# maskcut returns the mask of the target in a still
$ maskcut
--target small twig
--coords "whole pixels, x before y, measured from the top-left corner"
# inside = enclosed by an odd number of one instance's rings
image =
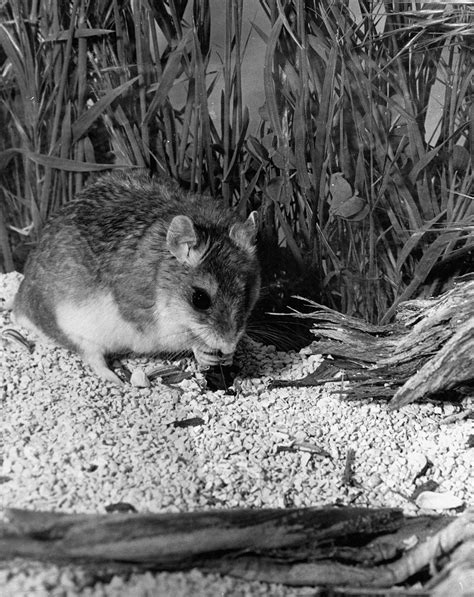
[[[441,424],[445,425],[449,424],[466,419],[471,418],[474,416],[474,409],[467,409],[449,416],[445,417],[441,422]]]
[[[344,470],[342,477],[342,481],[344,485],[349,486],[353,485],[353,465],[355,461],[355,449],[349,448],[346,455],[346,460]]]
[[[292,440],[287,444],[278,444],[276,447],[276,453],[285,452],[304,452],[320,456],[327,458],[332,459],[331,454],[319,446],[313,443],[309,442],[299,442]]]

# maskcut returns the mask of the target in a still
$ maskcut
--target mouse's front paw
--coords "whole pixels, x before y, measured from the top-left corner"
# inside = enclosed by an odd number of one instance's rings
[[[202,348],[194,349],[194,353],[196,360],[201,368],[205,368],[212,367],[218,365],[231,365],[233,360],[234,353],[228,353],[224,354],[221,350],[215,350],[205,347],[207,348]]]
[[[108,381],[116,385],[123,387],[125,386],[125,384],[114,371],[111,370],[108,365],[103,354],[99,353],[91,353],[83,355],[84,361],[90,366],[97,376],[106,381]]]

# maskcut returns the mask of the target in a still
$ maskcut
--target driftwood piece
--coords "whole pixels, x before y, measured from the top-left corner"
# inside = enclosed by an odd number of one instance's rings
[[[474,562],[469,559],[474,541],[474,511],[468,511],[456,518],[430,517],[406,517],[396,509],[338,508],[304,508],[298,509],[239,510],[213,511],[177,514],[143,514],[73,515],[12,509],[7,511],[8,522],[0,525],[0,559],[19,557],[73,563],[94,569],[100,579],[100,570],[115,565],[114,573],[128,573],[133,570],[173,570],[200,566],[203,570],[229,574],[247,579],[295,585],[354,587],[390,587],[413,581],[435,584],[434,577],[445,584],[453,574],[474,570]],[[444,567],[449,571],[441,577],[440,570]]]
[[[329,355],[332,360],[324,362],[322,368],[303,379],[290,382],[273,381],[272,387],[318,385],[330,381],[337,381],[334,377],[335,372],[339,373],[339,381],[350,382],[344,386],[343,395],[355,398],[377,397],[391,399],[390,408],[397,408],[421,398],[431,397],[460,398],[474,387],[474,279],[467,279],[455,284],[451,290],[434,299],[408,301],[400,304],[395,323],[383,326],[371,325],[354,318],[343,315],[306,299],[300,299],[315,310],[309,313],[294,313],[294,316],[314,320],[312,331],[316,338],[312,345],[315,354]]]
[[[304,509],[228,510],[174,514],[145,514],[73,515],[12,509],[8,511],[10,523],[0,534],[0,558],[10,553],[16,555],[104,559],[144,562],[148,560],[159,566],[188,561],[208,553],[225,552],[245,549],[260,552],[313,545],[323,541],[334,541],[341,533],[349,535],[365,533],[370,535],[384,531],[391,532],[398,528],[403,517],[397,509],[383,509],[371,510],[363,508],[345,509]]]

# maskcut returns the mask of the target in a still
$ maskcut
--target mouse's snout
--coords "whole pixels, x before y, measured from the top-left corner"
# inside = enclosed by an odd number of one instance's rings
[[[200,366],[206,367],[218,365],[228,365],[232,364],[235,348],[235,342],[222,348],[212,348],[208,346],[201,346],[193,349],[196,360]]]

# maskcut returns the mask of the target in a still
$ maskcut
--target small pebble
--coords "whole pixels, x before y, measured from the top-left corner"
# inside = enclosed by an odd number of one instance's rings
[[[373,473],[375,474],[370,475],[365,482],[365,484],[368,488],[373,489],[380,485],[382,482],[381,476],[377,473]]]
[[[145,372],[142,368],[136,367],[132,372],[130,379],[130,384],[135,387],[142,388],[147,388],[151,386],[150,381],[147,376]]]
[[[438,492],[425,491],[419,494],[415,501],[419,508],[434,510],[439,511],[458,508],[463,506],[463,500],[449,492],[438,493]]]

